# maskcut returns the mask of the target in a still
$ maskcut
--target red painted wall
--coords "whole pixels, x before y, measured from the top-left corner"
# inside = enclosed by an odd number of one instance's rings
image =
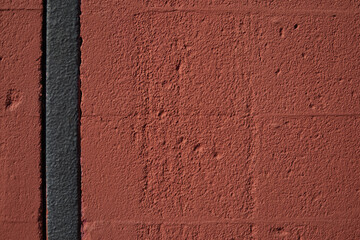
[[[41,44],[42,1],[12,1],[6,0],[0,2],[0,104],[0,227],[0,239],[40,239],[41,233],[39,219],[41,199],[40,188],[41,181],[40,176],[40,101],[40,87],[41,74],[40,70]]]
[[[81,20],[82,49],[81,80],[82,99],[81,140],[83,239],[360,239],[360,78],[360,2],[351,0],[295,1],[220,0],[184,1],[118,1],[83,1]]]
[[[83,239],[360,239],[360,78],[360,2],[356,0],[290,1],[225,0],[177,1],[110,1],[82,1],[81,34],[83,38],[81,72],[81,98],[82,232]],[[41,206],[40,179],[40,77],[42,1],[5,1],[0,2],[0,134],[0,239],[41,239],[39,215]]]

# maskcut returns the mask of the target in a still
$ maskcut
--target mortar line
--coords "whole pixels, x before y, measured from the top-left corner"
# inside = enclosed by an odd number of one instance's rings
[[[36,9],[38,8],[2,8],[4,9],[0,9],[0,12],[13,11],[42,11],[42,9],[40,8]],[[45,0],[43,2],[43,6],[45,1]]]
[[[314,9],[310,10],[306,9],[275,9],[263,7],[251,6],[242,6],[238,9],[221,7],[208,8],[204,8],[174,7],[147,7],[140,9],[134,13],[135,15],[139,14],[150,13],[170,13],[175,12],[182,13],[180,12],[187,13],[208,13],[221,14],[225,13],[240,14],[267,14],[290,15],[288,16],[297,15],[319,15],[334,14],[355,15],[360,14],[360,10],[358,11],[353,11],[330,9]]]
[[[247,65],[247,74],[249,89],[249,105],[250,133],[251,138],[249,154],[249,172],[251,175],[251,180],[250,185],[251,183],[250,191],[253,207],[252,205],[251,219],[253,220],[251,224],[251,235],[252,239],[257,239],[256,224],[257,224],[255,220],[257,217],[257,209],[256,188],[256,184],[257,180],[256,179],[255,168],[256,162],[255,149],[256,135],[254,107],[254,88],[252,80],[253,64]],[[250,63],[252,63],[254,54],[254,46],[253,42],[252,42],[254,38],[252,28],[252,18],[251,14],[248,14],[248,21],[247,26],[248,24],[247,31],[248,31],[247,36],[248,37],[247,42],[250,44],[249,49]]]
[[[192,220],[184,219],[175,219],[171,220],[161,219],[148,219],[150,220],[142,219],[133,219],[123,220],[111,219],[107,220],[87,221],[88,224],[105,224],[110,223],[122,225],[129,225],[146,224],[151,225],[155,224],[162,225],[192,225],[215,224],[246,224],[250,225],[259,224],[274,224],[291,223],[295,224],[304,223],[332,223],[336,222],[339,223],[343,223],[356,220],[356,218],[348,218],[328,217],[323,217],[316,217],[294,218],[266,218],[262,220],[256,219],[239,218],[231,219],[213,219],[215,220],[197,219]]]
[[[345,113],[341,114],[333,113],[317,113],[299,114],[273,114],[269,113],[271,114],[261,114],[255,115],[255,117],[262,118],[280,117],[287,118],[293,118],[312,117],[360,117],[360,114],[356,113],[352,114],[351,113],[347,114]]]

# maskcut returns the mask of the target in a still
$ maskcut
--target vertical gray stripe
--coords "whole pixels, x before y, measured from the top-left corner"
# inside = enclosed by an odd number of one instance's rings
[[[46,138],[46,179],[47,209],[48,213],[47,218],[47,231],[49,240],[58,239],[64,240],[69,239],[80,239],[80,170],[79,157],[80,151],[78,143],[79,133],[79,74],[80,54],[79,49],[80,45],[79,38],[79,0],[47,0],[46,9]]]

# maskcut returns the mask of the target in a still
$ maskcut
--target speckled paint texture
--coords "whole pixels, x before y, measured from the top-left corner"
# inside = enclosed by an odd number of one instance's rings
[[[0,239],[8,240],[29,239],[41,239],[41,215],[41,193],[40,189],[41,183],[40,173],[41,145],[41,128],[40,111],[41,73],[40,69],[41,49],[42,1],[6,1],[0,1],[0,124]]]
[[[81,52],[81,92],[82,235],[83,239],[347,239],[360,239],[360,0],[290,1],[227,0],[175,1],[107,0],[109,1],[82,1],[81,28],[82,43]]]

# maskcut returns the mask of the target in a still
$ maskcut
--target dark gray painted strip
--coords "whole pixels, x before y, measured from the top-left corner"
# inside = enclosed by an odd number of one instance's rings
[[[60,239],[58,240],[75,239],[80,239],[80,170],[79,157],[80,151],[78,142],[79,134],[79,75],[80,53],[79,49],[80,45],[79,36],[79,0],[47,0],[46,9],[46,138],[46,171],[47,209],[48,213],[47,218],[47,232],[49,240]]]
[[[38,220],[39,222],[40,240],[46,240],[46,26],[46,0],[43,0],[43,7],[42,12],[43,16],[42,23],[42,39],[41,48],[42,52],[41,61],[41,87],[42,85],[41,94],[41,160],[40,164],[41,182],[40,188],[41,190],[41,205],[39,209],[39,216]]]

